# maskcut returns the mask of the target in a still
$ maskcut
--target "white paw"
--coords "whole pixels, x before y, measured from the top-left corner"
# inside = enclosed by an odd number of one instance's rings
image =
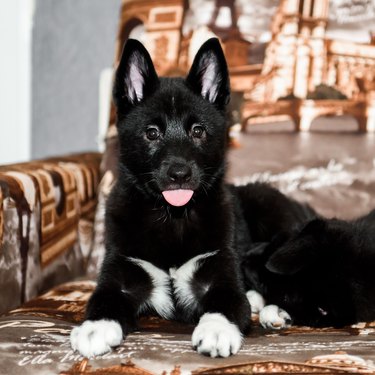
[[[260,311],[259,316],[259,320],[261,324],[264,328],[273,329],[280,329],[290,327],[292,323],[292,320],[289,314],[284,310],[275,305],[267,305]]]
[[[263,309],[265,305],[265,301],[262,295],[256,291],[254,290],[249,290],[246,294],[246,295],[251,307],[251,310],[252,314],[259,314],[259,312]]]
[[[238,352],[242,343],[242,335],[238,327],[234,324],[228,321],[228,319],[223,315],[219,313],[206,313],[201,318],[192,335],[192,346],[201,354],[213,357],[227,357]]]
[[[103,320],[93,321],[87,320],[80,326],[73,329],[70,336],[71,346],[73,350],[77,350],[85,357],[90,358],[97,355],[101,355],[107,352],[111,351],[111,347],[117,346],[121,343],[123,336],[121,327],[119,323],[113,320],[109,320],[101,319]]]

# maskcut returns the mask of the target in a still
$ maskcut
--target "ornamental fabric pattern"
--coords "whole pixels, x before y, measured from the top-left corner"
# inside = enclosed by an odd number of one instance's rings
[[[199,355],[192,349],[191,340],[193,326],[151,317],[141,319],[139,331],[130,334],[121,345],[111,352],[93,359],[86,359],[70,349],[69,335],[71,328],[82,320],[86,303],[96,284],[91,281],[79,281],[64,284],[29,302],[0,319],[0,342],[1,364],[0,373],[9,374],[55,374],[65,375],[98,374],[169,374],[173,375],[188,374],[212,375],[217,374],[297,373],[318,374],[351,374],[356,373],[375,374],[375,366],[373,362],[375,347],[375,322],[359,324],[338,330],[333,328],[317,329],[306,327],[295,327],[280,331],[267,331],[258,326],[256,315],[253,317],[254,329],[245,339],[241,350],[237,355],[227,358],[210,358]]]
[[[5,312],[17,306],[58,283],[69,280],[85,272],[87,260],[92,249],[93,229],[93,222],[97,199],[97,188],[99,180],[99,166],[102,155],[95,153],[68,156],[0,167],[0,283],[2,287],[2,297],[0,301],[0,312]]]

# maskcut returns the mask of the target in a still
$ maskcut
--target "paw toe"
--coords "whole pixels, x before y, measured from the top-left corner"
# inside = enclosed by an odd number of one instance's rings
[[[265,305],[265,301],[262,295],[256,291],[254,290],[249,290],[248,292],[247,290],[246,296],[248,300],[251,307],[251,312],[254,314],[259,314],[259,312],[263,309]]]
[[[94,356],[101,355],[111,350],[111,347],[119,345],[122,340],[122,330],[120,325],[117,321],[101,320],[96,321],[86,321],[80,326],[74,328],[71,332],[70,339],[72,350],[78,350],[82,356],[90,358]]]
[[[284,310],[275,305],[268,305],[263,308],[260,312],[259,316],[259,320],[261,324],[264,328],[271,329],[280,329],[289,327],[292,323],[292,320],[289,314]]]
[[[212,357],[227,357],[238,352],[241,346],[242,341],[242,337],[241,333],[236,325],[228,321],[222,314],[216,313],[208,313],[203,315],[193,333],[192,340],[192,345],[200,354]]]

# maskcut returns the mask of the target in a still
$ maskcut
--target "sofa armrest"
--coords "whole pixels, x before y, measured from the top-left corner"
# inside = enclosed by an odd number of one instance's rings
[[[0,287],[2,291],[0,302],[0,313],[8,311],[35,296],[41,291],[63,281],[69,280],[84,273],[87,259],[91,250],[93,234],[93,223],[97,198],[101,153],[86,153],[16,164],[0,166]]]

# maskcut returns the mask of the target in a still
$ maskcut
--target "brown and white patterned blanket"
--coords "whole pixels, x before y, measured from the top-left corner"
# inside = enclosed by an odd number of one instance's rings
[[[135,374],[225,374],[277,372],[278,373],[309,373],[313,374],[330,373],[375,373],[374,355],[375,351],[375,323],[359,324],[339,330],[329,328],[316,330],[306,327],[295,327],[281,331],[267,331],[258,326],[255,316],[253,330],[246,339],[242,348],[238,355],[224,359],[214,359],[201,356],[193,350],[190,341],[193,327],[152,317],[142,319],[139,331],[129,335],[122,345],[111,352],[95,359],[86,360],[70,348],[69,335],[72,325],[80,322],[83,316],[85,304],[95,285],[92,281],[66,283],[40,297],[25,304],[22,308],[14,310],[0,320],[0,351],[7,354],[1,356],[0,373],[9,374],[106,374],[110,373]]]

